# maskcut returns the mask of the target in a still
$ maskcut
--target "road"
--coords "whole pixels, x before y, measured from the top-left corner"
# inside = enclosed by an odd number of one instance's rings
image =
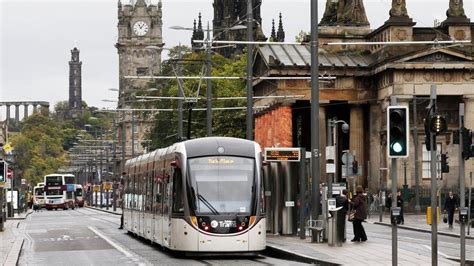
[[[25,234],[25,240],[19,260],[19,265],[142,265],[225,265],[256,265],[260,264],[273,265],[297,265],[301,263],[273,258],[262,255],[258,257],[250,258],[183,258],[175,256],[157,246],[128,234],[124,231],[118,229],[120,220],[119,216],[86,208],[82,208],[74,210],[42,211],[33,213],[25,221],[20,224],[20,228]]]

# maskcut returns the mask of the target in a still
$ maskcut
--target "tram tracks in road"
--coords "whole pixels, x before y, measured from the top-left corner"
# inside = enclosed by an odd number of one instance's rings
[[[105,222],[111,223],[117,226],[120,226],[120,224],[121,223],[112,221],[100,216],[104,216],[105,214],[101,212],[100,213],[92,210],[87,209],[75,209],[73,211],[85,216],[86,216],[91,219],[96,220],[107,221]],[[87,213],[88,212],[90,213]]]
[[[250,257],[234,257],[230,258],[224,257],[220,257],[207,259],[188,258],[196,263],[207,265],[223,265],[221,264],[230,265],[240,265],[244,264],[259,265],[273,265],[278,264],[283,265],[287,265],[289,261],[268,256],[261,254],[257,256],[249,258]],[[90,219],[104,221],[114,225],[118,227],[120,225],[119,222],[115,222],[108,219],[103,216],[107,215],[102,212],[92,210],[88,209],[76,209],[72,211],[85,216],[86,216]],[[163,251],[162,248],[154,244],[151,244],[148,240],[135,236],[133,238],[147,245],[154,246],[158,252],[163,252]],[[180,258],[180,257],[175,255],[171,252],[164,252],[166,254],[171,257]],[[269,259],[269,262],[264,261]]]

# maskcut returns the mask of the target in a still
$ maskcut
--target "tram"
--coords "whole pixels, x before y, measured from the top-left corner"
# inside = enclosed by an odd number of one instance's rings
[[[207,254],[256,254],[266,248],[266,223],[264,215],[263,188],[261,165],[261,148],[256,142],[241,139],[222,137],[208,137],[177,143],[169,147],[151,152],[129,160],[125,163],[124,202],[124,226],[126,230],[174,251],[181,251],[188,255]]]

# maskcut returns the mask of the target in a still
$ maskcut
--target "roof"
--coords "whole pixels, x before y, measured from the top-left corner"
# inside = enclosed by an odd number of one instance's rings
[[[311,56],[310,47],[305,45],[287,44],[283,44],[281,45],[265,45],[259,46],[257,51],[263,58],[263,59],[268,66],[282,66],[305,67],[309,67],[311,64]],[[370,55],[361,55],[359,54],[347,55],[331,53],[319,53],[319,67],[367,67],[374,62],[374,61]]]

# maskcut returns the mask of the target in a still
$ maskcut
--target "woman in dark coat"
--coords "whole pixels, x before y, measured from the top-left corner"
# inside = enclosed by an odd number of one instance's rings
[[[364,228],[361,223],[367,218],[367,199],[363,194],[363,190],[362,186],[356,186],[356,193],[355,197],[351,200],[352,209],[356,211],[355,215],[355,219],[353,221],[354,238],[350,241],[354,242],[367,241],[367,236],[365,232]]]

